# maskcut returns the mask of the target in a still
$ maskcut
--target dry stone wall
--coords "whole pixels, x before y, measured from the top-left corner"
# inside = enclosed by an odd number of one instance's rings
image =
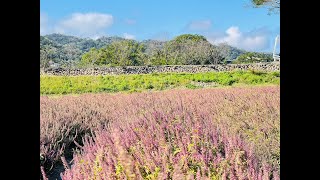
[[[240,64],[212,65],[186,65],[164,66],[138,66],[116,67],[105,67],[97,68],[75,69],[64,69],[62,68],[50,69],[40,72],[40,75],[52,75],[65,76],[70,75],[68,76],[87,75],[110,75],[115,74],[113,75],[122,74],[140,74],[163,73],[167,73],[171,72],[180,73],[189,73],[212,72],[228,71],[237,70],[246,70],[269,71],[280,71],[280,62],[269,62],[267,63]]]

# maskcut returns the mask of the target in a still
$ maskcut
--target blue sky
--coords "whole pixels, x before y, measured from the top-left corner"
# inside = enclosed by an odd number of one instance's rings
[[[224,42],[242,49],[254,51],[271,52],[274,43],[274,39],[280,30],[280,15],[276,14],[268,15],[268,10],[265,8],[252,8],[249,0],[156,0],[136,0],[134,1],[126,0],[55,0],[40,0],[40,35],[58,33],[83,37],[97,38],[103,36],[117,36],[124,37],[128,39],[135,39],[139,41],[148,39],[169,40],[178,35],[187,33],[200,34],[205,36],[211,43],[216,44]]]

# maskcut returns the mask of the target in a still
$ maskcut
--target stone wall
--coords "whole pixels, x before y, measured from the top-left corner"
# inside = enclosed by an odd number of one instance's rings
[[[99,75],[122,74],[142,74],[159,73],[172,72],[183,73],[181,72],[188,73],[211,72],[229,71],[236,70],[247,70],[270,71],[280,71],[280,62],[269,62],[267,63],[241,64],[214,65],[187,65],[165,66],[140,66],[118,67],[105,67],[97,68],[75,69],[64,69],[60,68],[54,69],[49,69],[40,73],[40,75],[44,74],[49,75],[57,75],[61,76],[68,75],[74,76],[79,75]]]

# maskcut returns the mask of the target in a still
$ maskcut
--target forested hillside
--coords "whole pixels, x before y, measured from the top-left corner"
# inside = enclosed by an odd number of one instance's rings
[[[213,45],[207,41],[205,37],[200,35],[196,35],[186,34],[178,36],[169,41],[145,40],[141,41],[129,40],[119,37],[102,37],[96,40],[59,34],[49,34],[51,35],[40,36],[40,68],[57,67],[68,67],[107,66],[150,65],[189,65],[226,63],[241,57],[241,59],[234,62],[242,63],[251,62],[254,60],[259,61],[268,61],[272,60],[271,54],[267,54],[248,52],[225,44]],[[249,57],[247,59],[246,53]]]

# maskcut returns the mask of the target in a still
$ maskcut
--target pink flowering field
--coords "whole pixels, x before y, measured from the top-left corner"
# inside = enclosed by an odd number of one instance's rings
[[[86,94],[75,96],[70,95],[58,97],[40,96],[40,123],[41,127],[40,144],[41,178],[46,180],[59,164],[64,164],[64,170],[61,174],[62,180],[77,179],[169,179],[177,180],[184,179],[228,179],[251,180],[280,179],[280,85],[266,86],[215,88],[189,90],[185,89],[179,89],[156,92],[105,94]],[[67,159],[72,159],[69,163]]]

